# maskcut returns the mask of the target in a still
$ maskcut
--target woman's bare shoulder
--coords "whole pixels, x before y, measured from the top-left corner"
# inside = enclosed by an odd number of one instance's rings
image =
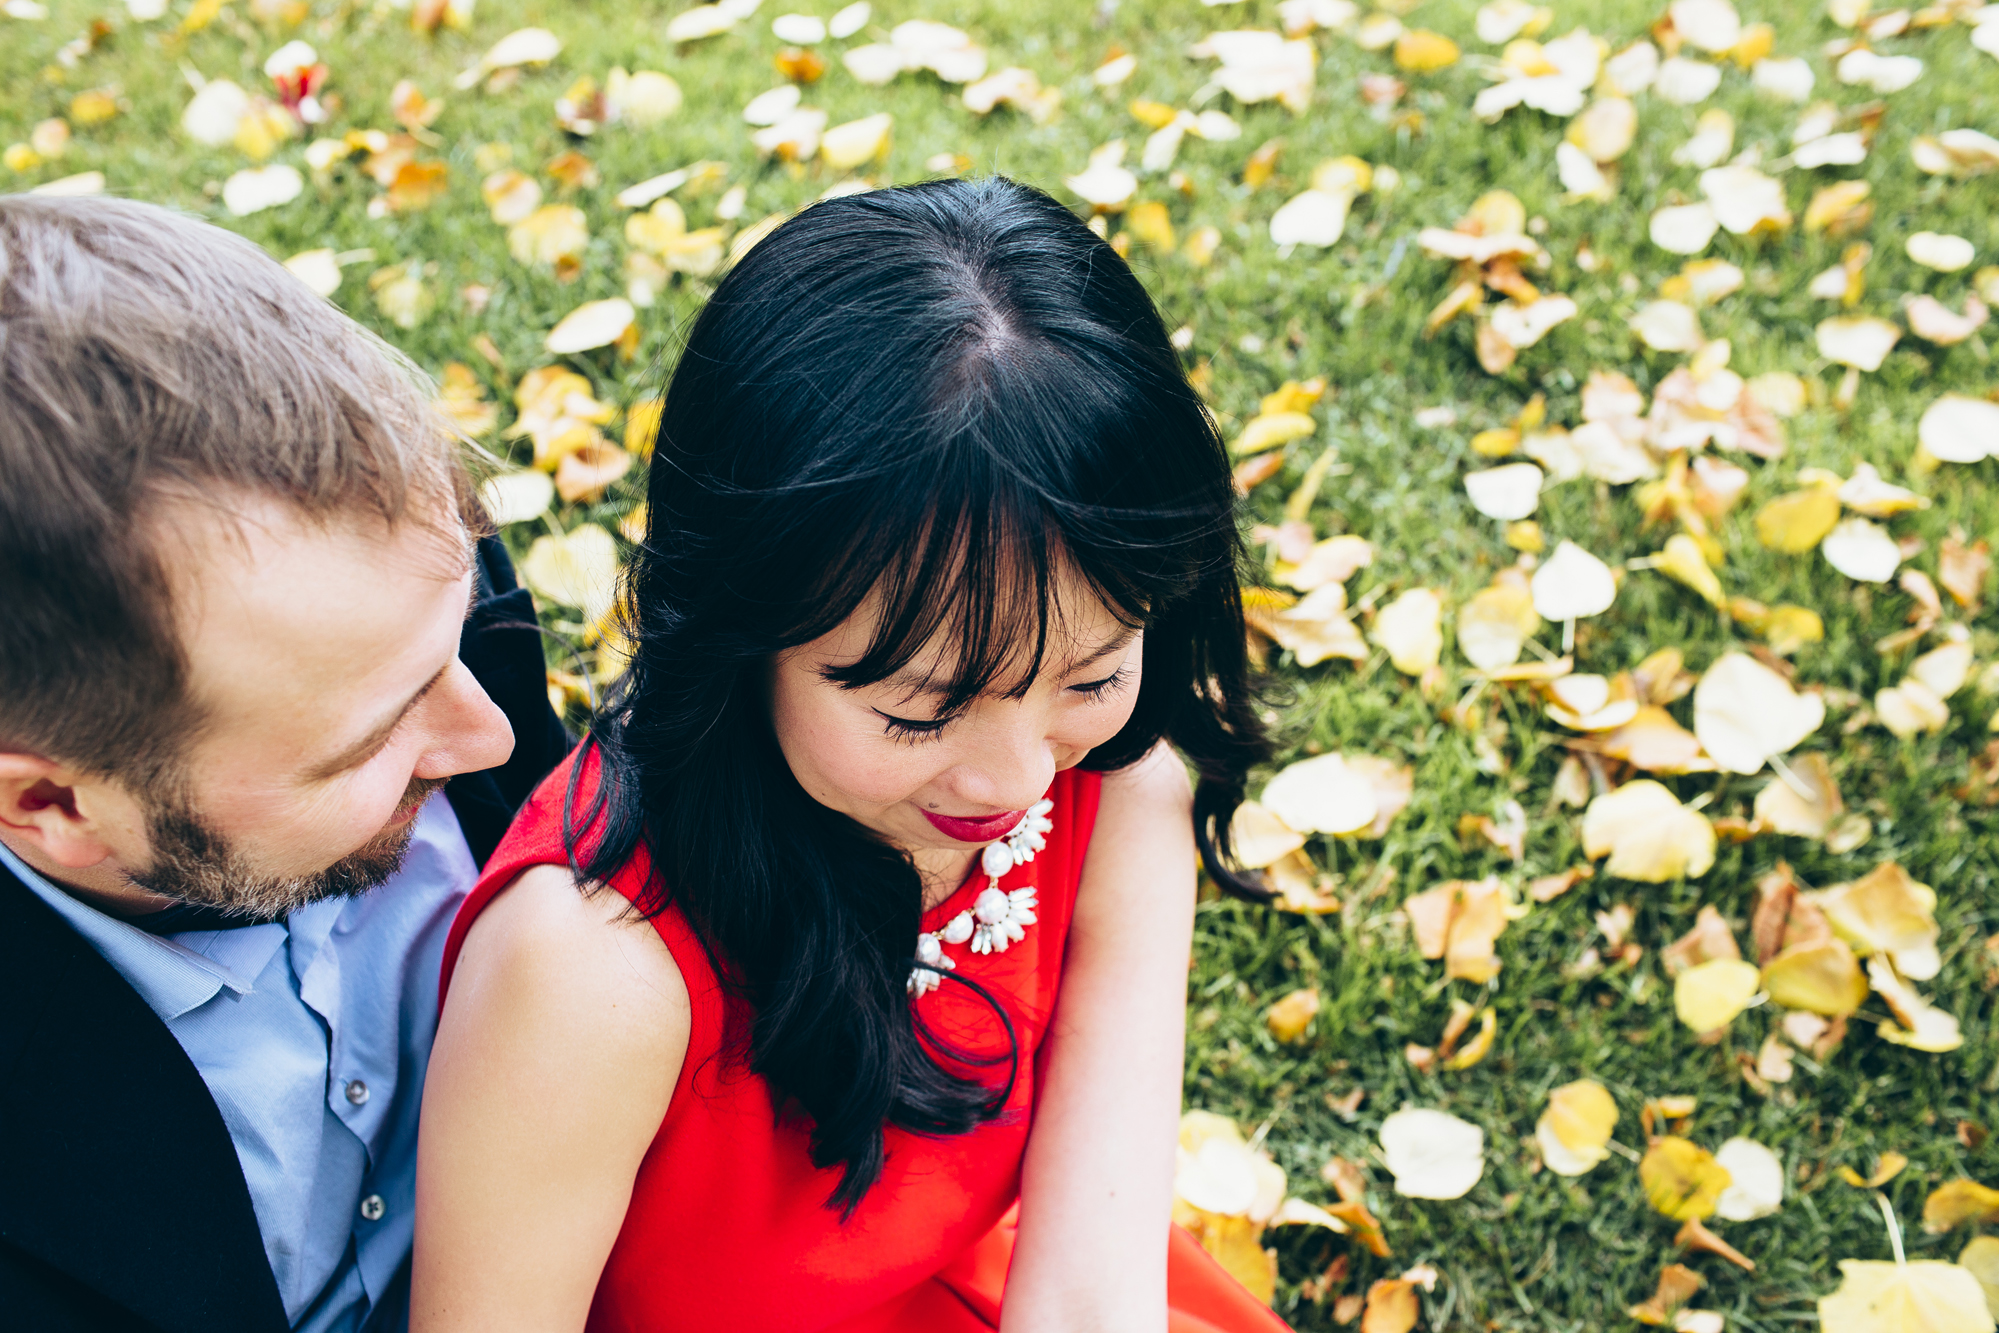
[[[487,1020],[522,1033],[584,1041],[603,1055],[678,1065],[688,1042],[691,1012],[687,987],[662,936],[623,896],[603,886],[584,892],[566,866],[550,864],[531,867],[493,898],[469,929],[452,980],[448,1007],[468,1005],[489,1010]]]
[[[1192,790],[1186,765],[1168,742],[1162,741],[1149,752],[1128,766],[1103,774],[1102,799],[1103,813],[1118,816],[1141,811],[1183,817],[1192,810]]]

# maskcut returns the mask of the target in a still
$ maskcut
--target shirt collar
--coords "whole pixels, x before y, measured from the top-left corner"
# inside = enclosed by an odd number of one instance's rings
[[[157,937],[97,909],[53,885],[0,842],[0,863],[56,912],[104,958],[163,1020],[172,1020],[208,1002],[224,989],[243,996],[254,990],[250,980],[263,966],[251,954],[261,954],[264,962],[284,943],[288,932],[281,922],[236,931],[207,933],[259,938],[239,938],[231,949],[233,968],[170,938]]]

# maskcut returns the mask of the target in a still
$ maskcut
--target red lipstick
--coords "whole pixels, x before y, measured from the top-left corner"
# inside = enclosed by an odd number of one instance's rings
[[[926,810],[922,812],[932,825],[949,838],[966,843],[989,843],[1003,837],[1017,826],[1025,816],[1025,811],[1013,811],[978,819],[946,816]]]

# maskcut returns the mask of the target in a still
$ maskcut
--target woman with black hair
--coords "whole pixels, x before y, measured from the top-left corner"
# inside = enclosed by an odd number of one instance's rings
[[[1258,893],[1226,864],[1228,823],[1265,744],[1246,679],[1234,496],[1221,444],[1143,288],[1111,249],[1050,197],[999,178],[885,190],[814,205],[778,229],[731,270],[695,322],[667,390],[651,469],[646,537],[628,572],[633,663],[590,740],[526,807],[459,916],[443,962],[450,990],[425,1093],[413,1312],[417,1333],[464,1329],[936,1333],[1066,1329],[1247,1333],[1284,1327],[1169,1222],[1196,856],[1225,890]]]

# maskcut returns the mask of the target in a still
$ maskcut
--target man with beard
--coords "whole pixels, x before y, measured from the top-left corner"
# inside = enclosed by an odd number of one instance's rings
[[[436,1020],[438,958],[456,907],[519,802],[568,747],[548,702],[534,609],[480,512],[459,454],[414,370],[246,241],[183,216],[131,202],[0,196],[0,1310],[7,1328],[185,1333],[378,1333],[406,1321],[418,1104]]]

